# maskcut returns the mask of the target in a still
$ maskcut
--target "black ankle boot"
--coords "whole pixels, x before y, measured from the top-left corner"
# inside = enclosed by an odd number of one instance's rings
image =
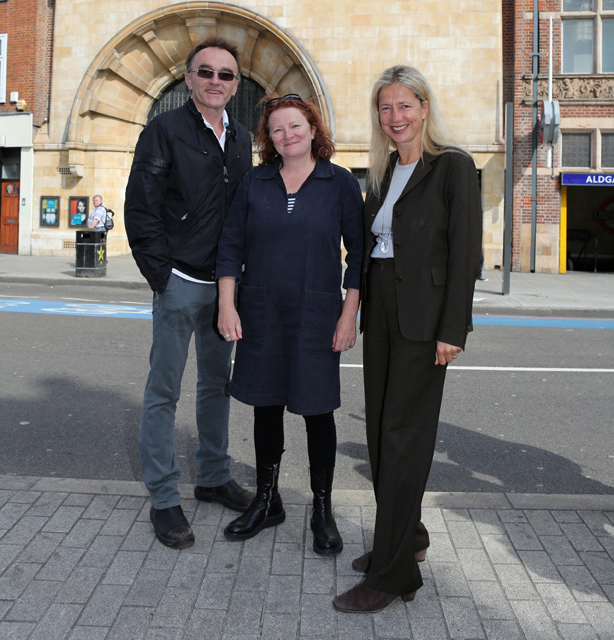
[[[311,520],[311,527],[314,535],[313,548],[316,553],[327,556],[339,554],[344,546],[332,512],[331,496],[334,472],[334,467],[328,468],[315,468],[310,468],[311,486],[314,495],[313,502],[313,512]]]
[[[262,529],[274,526],[281,523],[285,520],[285,513],[278,489],[279,464],[257,463],[257,486],[256,495],[246,512],[228,524],[224,531],[225,538],[232,540],[243,540],[251,538],[258,534]]]

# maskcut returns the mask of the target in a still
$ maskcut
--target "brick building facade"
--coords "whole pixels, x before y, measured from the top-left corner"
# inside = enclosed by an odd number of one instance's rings
[[[18,92],[20,100],[26,100],[25,110],[33,114],[33,127],[40,127],[49,117],[52,57],[53,22],[55,0],[3,0],[0,4],[0,33],[6,34],[6,94],[4,102],[0,102],[0,113],[16,111],[16,101],[10,101],[10,93]]]
[[[533,0],[503,0],[504,41],[503,96],[514,103],[513,227],[512,266],[513,270],[562,273],[572,269],[590,271],[614,271],[614,0],[538,0],[539,43],[538,108],[548,97],[548,65],[552,55],[552,98],[560,104],[560,134],[552,154],[552,167],[547,166],[547,145],[537,143],[536,189],[532,185],[532,152],[533,81],[532,62],[534,25]],[[536,199],[534,225],[532,221],[532,196]],[[552,52],[549,46],[550,20],[552,20]]]
[[[55,0],[3,0],[0,4],[0,169],[2,184],[0,204],[0,252],[29,253],[33,225],[32,212],[37,206],[33,201],[34,185],[34,140],[40,129],[49,121]]]

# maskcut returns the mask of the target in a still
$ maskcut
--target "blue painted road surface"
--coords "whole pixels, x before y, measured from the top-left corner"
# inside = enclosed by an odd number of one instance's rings
[[[151,320],[152,314],[150,306],[94,303],[74,302],[50,301],[15,299],[0,299],[0,311],[22,313],[100,317],[106,317],[136,319],[146,319]]]
[[[97,317],[108,317],[128,319],[151,319],[151,307],[147,305],[131,305],[77,302],[48,301],[20,299],[0,299],[0,311],[24,313]],[[614,329],[614,319],[588,318],[525,317],[515,316],[474,315],[473,320],[473,325],[544,328],[603,329]]]

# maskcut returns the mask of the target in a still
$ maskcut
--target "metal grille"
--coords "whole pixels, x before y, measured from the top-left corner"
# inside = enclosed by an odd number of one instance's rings
[[[264,89],[251,79],[242,77],[237,93],[231,100],[226,108],[229,116],[244,125],[252,135],[253,140],[263,110],[263,106],[257,106],[265,94]],[[183,105],[190,94],[186,84],[184,80],[179,80],[167,88],[158,101],[154,104],[149,113],[147,120],[148,124],[155,116]]]
[[[603,133],[601,137],[601,167],[614,167],[614,133]]]
[[[562,137],[562,165],[565,167],[591,167],[591,133],[565,133]]]
[[[72,250],[76,249],[76,241],[74,240],[63,240],[62,245],[62,249],[65,250]]]

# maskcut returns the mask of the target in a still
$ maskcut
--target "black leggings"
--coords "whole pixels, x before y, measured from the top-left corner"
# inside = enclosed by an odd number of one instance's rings
[[[285,407],[281,404],[272,406],[254,407],[254,437],[256,460],[270,464],[276,464],[280,462],[284,448],[284,436],[283,415]],[[332,411],[324,414],[303,416],[306,424],[309,463],[312,468],[333,468],[335,464],[336,448],[337,443],[334,417]]]

